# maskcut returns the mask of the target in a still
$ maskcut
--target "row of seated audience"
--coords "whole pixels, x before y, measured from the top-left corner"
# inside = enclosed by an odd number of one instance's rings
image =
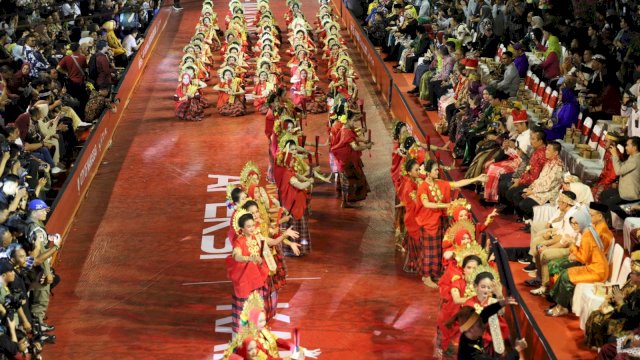
[[[413,73],[413,88],[408,93],[422,101],[426,111],[438,111],[437,130],[449,138],[454,156],[466,170],[465,178],[472,180],[485,173],[487,181],[477,191],[484,206],[495,206],[504,215],[524,224],[522,230],[531,234],[530,252],[518,260],[528,265],[523,269],[536,277],[527,281],[533,294],[546,296],[552,303],[546,315],[561,316],[569,314],[576,284],[604,282],[609,279],[615,239],[611,229],[618,219],[632,221],[640,208],[640,53],[638,27],[640,11],[637,1],[612,1],[602,4],[553,0],[539,1],[511,0],[432,1],[374,0],[364,5],[349,1],[346,6],[355,13],[361,12],[364,27],[371,41],[384,55],[384,61],[395,62],[394,72]],[[632,252],[633,265],[629,281],[621,290],[615,289],[605,303],[615,307],[617,327],[602,326],[602,311],[593,313],[587,330],[587,344],[597,348],[604,347],[598,356],[604,359],[616,354],[606,344],[609,339],[621,339],[639,328],[637,285],[640,281],[640,252]],[[601,156],[602,173],[595,181],[587,183],[569,172],[560,155],[573,149],[563,141],[569,128],[582,126],[582,119],[610,120],[615,116],[623,116],[623,122],[617,131],[612,129],[595,144],[603,149]],[[532,111],[524,81],[534,76],[558,93],[558,102],[549,108],[549,116]],[[628,230],[637,243],[640,221]],[[555,209],[553,214],[538,216],[544,207]]]
[[[0,321],[0,354],[7,359],[18,358],[28,352],[39,358],[43,343],[55,343],[54,326],[45,322],[51,291],[61,280],[52,267],[52,259],[62,245],[60,235],[47,233],[45,225],[51,203],[55,198],[69,168],[73,165],[84,141],[104,112],[117,110],[114,89],[120,81],[120,75],[141,43],[137,36],[144,32],[153,18],[155,5],[151,2],[71,1],[10,1],[4,1],[0,18],[0,204]]]

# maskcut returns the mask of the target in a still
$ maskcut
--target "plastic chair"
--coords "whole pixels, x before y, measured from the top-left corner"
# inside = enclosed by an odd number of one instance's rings
[[[620,270],[620,271],[616,284],[623,286],[626,282],[631,272],[631,258],[627,257],[623,260]]]
[[[584,119],[581,129],[580,129],[583,136],[586,138],[590,133],[593,128],[593,120],[589,117],[588,117]]]

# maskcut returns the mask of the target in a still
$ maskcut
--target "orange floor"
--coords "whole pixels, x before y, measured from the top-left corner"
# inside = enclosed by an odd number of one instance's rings
[[[268,145],[263,134],[264,117],[254,113],[240,118],[221,118],[209,109],[203,122],[182,122],[175,119],[172,98],[178,78],[177,67],[183,48],[195,29],[200,3],[185,3],[183,12],[172,15],[132,101],[74,223],[55,268],[64,280],[54,292],[48,322],[57,326],[58,344],[47,346],[45,356],[52,359],[213,359],[230,339],[228,324],[231,285],[225,276],[224,249],[227,215],[224,209],[224,182],[238,175],[246,160],[253,160],[266,170]],[[363,209],[340,209],[331,185],[319,185],[314,192],[310,225],[313,251],[309,257],[288,260],[289,282],[280,295],[281,315],[270,325],[286,337],[294,327],[300,328],[303,346],[322,349],[322,359],[426,359],[432,357],[438,294],[400,270],[402,259],[396,255],[393,244],[393,191],[389,175],[391,147],[389,115],[383,112],[364,67],[359,63],[360,85],[376,147],[363,159],[372,191]],[[323,143],[326,138],[326,115],[309,117],[307,131],[309,138],[319,134]],[[309,19],[313,19],[319,3],[303,1]],[[284,9],[284,0],[272,0],[272,8]],[[221,20],[226,11],[222,1],[216,1]],[[327,150],[320,156],[327,170]],[[207,91],[208,100],[215,101],[215,95]]]

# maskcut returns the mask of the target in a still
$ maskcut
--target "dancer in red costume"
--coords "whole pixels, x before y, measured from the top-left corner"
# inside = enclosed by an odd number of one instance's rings
[[[476,295],[467,300],[463,305],[474,307],[478,314],[486,307],[499,301],[504,298],[500,281],[497,272],[491,267],[486,265],[477,267],[474,276],[474,283]],[[487,353],[495,355],[500,355],[504,354],[509,341],[510,335],[508,326],[502,316],[503,310],[499,313],[490,317],[483,336],[484,348]]]
[[[451,200],[451,190],[477,182],[486,181],[486,175],[481,175],[477,177],[453,182],[438,180],[439,174],[439,167],[435,161],[431,160],[427,160],[425,164],[425,170],[427,174],[426,179],[418,188],[417,192],[418,206],[416,221],[420,228],[420,236],[422,267],[420,274],[425,285],[431,288],[437,288],[436,280],[440,277],[442,269],[442,240],[444,232],[446,218],[445,216],[445,209],[449,207],[449,203]]]
[[[459,324],[455,324],[449,327],[445,326],[446,322],[450,319],[460,310],[462,306],[472,295],[469,290],[472,281],[471,277],[473,273],[478,266],[483,264],[483,260],[480,256],[473,254],[464,256],[461,266],[452,266],[448,268],[438,282],[441,299],[437,322],[439,341],[439,346],[436,350],[436,357],[443,355],[451,356],[457,352],[458,343],[460,335]]]
[[[355,114],[348,112],[346,122],[342,127],[331,147],[331,151],[335,157],[338,170],[340,174],[342,197],[342,208],[357,207],[354,203],[365,199],[370,190],[364,173],[363,164],[361,158],[363,150],[371,149],[373,143],[357,134],[354,121]]]
[[[423,181],[420,172],[420,165],[416,159],[409,159],[404,164],[407,176],[403,183],[402,188],[399,193],[401,204],[404,209],[404,225],[406,230],[405,239],[406,252],[403,270],[409,273],[417,273],[421,267],[420,238],[420,228],[416,221],[417,209],[418,209],[417,198],[417,189]]]

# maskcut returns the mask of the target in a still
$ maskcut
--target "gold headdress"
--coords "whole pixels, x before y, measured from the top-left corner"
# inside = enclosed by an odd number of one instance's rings
[[[459,198],[451,202],[447,210],[447,213],[449,217],[453,217],[457,209],[461,207],[469,211],[471,210],[471,206],[469,202],[465,199],[463,198]]]
[[[482,265],[487,265],[488,255],[485,249],[478,243],[472,242],[473,243],[457,246],[456,246],[454,251],[455,253],[455,259],[459,267],[462,267],[463,262],[465,257],[472,255],[478,256],[482,261]]]
[[[290,133],[285,131],[286,132],[283,132],[279,140],[278,146],[281,151],[286,151],[285,146],[288,141],[292,141],[297,144],[297,137],[294,135]]]
[[[222,356],[222,360],[227,360],[236,359],[235,354],[236,350],[242,346],[244,342],[247,338],[252,338],[256,339],[259,335],[257,329],[253,326],[243,326],[236,335],[229,343],[227,348],[224,352]]]
[[[242,215],[250,214],[248,211],[238,207],[233,216],[232,223],[234,230],[236,234],[240,234],[242,230],[238,223],[238,222]]]
[[[260,171],[257,165],[252,161],[248,161],[243,168],[240,174],[240,182],[244,185],[246,186],[248,180],[251,175],[256,175],[259,180],[260,175]]]

